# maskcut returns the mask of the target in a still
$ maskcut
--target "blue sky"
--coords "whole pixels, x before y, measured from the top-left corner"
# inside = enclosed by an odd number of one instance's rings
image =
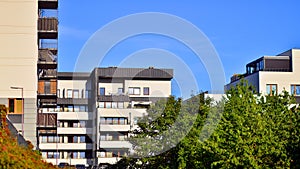
[[[277,0],[270,1],[254,0],[250,1],[242,0],[237,1],[229,0],[225,1],[219,0],[202,1],[198,0],[181,1],[175,0],[165,0],[161,1],[155,0],[148,1],[144,0],[125,0],[121,1],[109,0],[88,0],[84,1],[74,0],[60,0],[59,5],[59,71],[74,71],[74,66],[79,55],[84,45],[93,34],[105,25],[121,17],[137,13],[148,12],[158,12],[165,13],[177,16],[186,20],[194,25],[203,32],[214,46],[223,65],[226,81],[229,82],[230,76],[235,73],[241,73],[245,72],[245,64],[255,59],[264,55],[275,55],[285,51],[291,48],[300,48],[300,15],[299,11],[300,1],[296,0],[281,1]],[[191,59],[196,57],[194,53],[181,43],[171,38],[162,36],[145,34],[127,39],[114,46],[98,66],[125,66],[146,67],[150,66],[159,67],[164,67],[164,61],[160,60],[160,64],[155,65],[155,62],[142,63],[144,57],[156,59],[164,58],[168,61],[168,55],[173,54],[183,60],[188,69],[192,71],[193,78],[197,81],[198,88],[192,90],[211,90],[208,73],[202,63],[199,60]],[[131,62],[124,62],[124,58],[131,59],[133,64],[128,64]],[[184,90],[177,81],[176,89]],[[185,71],[176,69],[175,73],[179,74]],[[146,49],[157,49],[152,51]],[[141,59],[136,63],[133,61]]]

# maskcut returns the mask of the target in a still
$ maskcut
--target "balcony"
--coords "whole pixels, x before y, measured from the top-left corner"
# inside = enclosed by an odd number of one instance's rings
[[[58,37],[58,19],[54,17],[46,17],[44,18],[39,18],[38,21],[38,35],[39,39],[57,39]]]
[[[58,119],[61,120],[88,120],[92,117],[89,117],[89,113],[87,112],[58,112]]]
[[[91,160],[85,159],[68,159],[70,158],[64,159],[57,159],[57,161],[54,157],[53,159],[44,159],[46,162],[51,163],[54,165],[58,165],[60,163],[67,163],[72,165],[81,164],[89,164],[89,161]]]
[[[98,157],[98,160],[97,160],[99,164],[103,164],[107,163],[110,164],[114,164],[118,162],[118,161],[122,159],[119,157]]]
[[[38,92],[37,94],[39,98],[44,98],[46,99],[51,98],[55,98],[55,104],[57,101],[57,80],[55,79],[52,79],[48,80],[39,80],[38,83]],[[45,100],[42,102],[46,103],[48,101],[53,102],[53,100]]]
[[[57,9],[58,7],[58,0],[38,0],[38,8],[41,9]]]
[[[100,125],[100,131],[115,131],[122,132],[126,132],[130,130],[130,125]]]
[[[129,102],[130,100],[128,95],[99,95],[98,98],[98,102]]]
[[[113,149],[118,148],[130,148],[133,146],[127,141],[100,141],[100,148],[106,149],[111,148],[115,148]]]
[[[54,150],[58,149],[71,150],[81,150],[92,149],[93,147],[92,143],[40,143],[39,146],[40,149],[43,150]]]
[[[57,114],[55,113],[38,113],[37,122],[37,126],[40,127],[48,127],[53,128],[57,127]]]
[[[56,108],[57,106],[57,100],[54,98],[50,99],[39,99],[39,107],[42,108]],[[49,95],[37,95],[40,97],[49,97]],[[50,95],[52,98],[52,96],[55,97],[55,95]]]
[[[93,132],[93,129],[91,128],[79,128],[63,127],[58,127],[57,130],[58,134],[93,134],[92,130]]]
[[[57,70],[55,69],[39,69],[38,78],[41,79],[55,79],[57,76]]]
[[[41,49],[39,50],[38,61],[38,68],[42,68],[45,69],[49,68],[50,69],[56,69],[57,67],[57,55],[55,55],[49,50],[45,49]]]

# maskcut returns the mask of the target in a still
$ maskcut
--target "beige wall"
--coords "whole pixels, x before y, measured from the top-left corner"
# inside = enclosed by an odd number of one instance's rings
[[[37,83],[37,65],[38,53],[37,36],[38,4],[36,0],[0,0],[0,74],[1,78],[0,89],[0,104],[4,104],[8,105],[8,98],[21,98],[21,90],[14,90],[10,89],[11,86],[15,86],[24,88],[24,99],[25,97],[24,106],[24,136],[26,140],[30,140],[36,147],[36,105]],[[20,124],[14,124],[18,130],[22,129]]]
[[[4,98],[13,97],[20,97],[20,91],[12,90],[11,91],[10,86],[19,86],[24,88],[24,94],[25,98],[36,98],[37,84],[37,60],[38,56],[37,35],[37,25],[38,13],[36,0],[14,0],[6,1],[0,0],[0,39],[0,44],[1,48],[0,53],[0,72],[1,76],[0,91],[0,97]]]
[[[128,93],[128,88],[131,87],[140,87],[141,89],[141,95],[134,95],[134,97],[169,97],[171,94],[171,81],[165,81],[141,80],[125,80],[125,84],[124,89],[125,89],[125,93]],[[143,87],[149,87],[150,93],[150,95],[143,95]]]
[[[63,91],[64,88],[65,90],[65,95],[67,95],[67,89],[78,89],[79,91],[80,98],[81,96],[82,89],[84,91],[84,95],[83,95],[85,98],[85,90],[86,80],[58,80],[58,88],[60,91],[60,97],[62,97]]]

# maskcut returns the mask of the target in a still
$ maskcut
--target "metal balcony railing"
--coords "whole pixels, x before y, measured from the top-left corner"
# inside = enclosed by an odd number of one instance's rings
[[[42,127],[57,127],[57,114],[55,113],[38,113],[37,122],[37,126]]]
[[[39,18],[38,23],[38,30],[40,31],[47,32],[51,31],[52,32],[57,32],[58,30],[58,22],[57,18],[52,17],[50,18]]]
[[[57,55],[54,55],[50,50],[44,49],[40,49],[39,52],[38,62],[39,64],[46,63],[56,64],[57,62]]]
[[[39,72],[39,78],[56,78],[57,76],[57,70],[55,69],[40,69]]]

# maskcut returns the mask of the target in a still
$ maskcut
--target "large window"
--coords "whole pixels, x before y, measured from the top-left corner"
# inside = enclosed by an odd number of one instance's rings
[[[277,93],[277,84],[267,84],[266,86],[266,90],[267,94],[273,96],[271,95],[276,95]]]
[[[129,87],[128,92],[129,95],[140,95],[140,88],[138,87]]]
[[[143,95],[149,95],[150,91],[149,92],[149,87],[144,87],[143,90]]]
[[[104,87],[100,87],[99,90],[99,94],[101,95],[105,95],[105,88]]]
[[[73,97],[72,93],[72,89],[68,89],[67,92],[67,98],[72,98]]]
[[[79,98],[79,90],[73,90],[73,98]]]
[[[118,94],[123,94],[123,88],[118,88]]]
[[[23,109],[22,106],[23,108],[23,103],[21,98],[16,98],[14,99],[9,99],[9,113],[23,113]]]
[[[100,124],[105,125],[126,125],[128,123],[128,119],[124,117],[113,117],[115,118],[107,117],[101,117],[100,120]]]
[[[291,95],[294,95],[299,96],[300,94],[300,85],[291,85]]]

